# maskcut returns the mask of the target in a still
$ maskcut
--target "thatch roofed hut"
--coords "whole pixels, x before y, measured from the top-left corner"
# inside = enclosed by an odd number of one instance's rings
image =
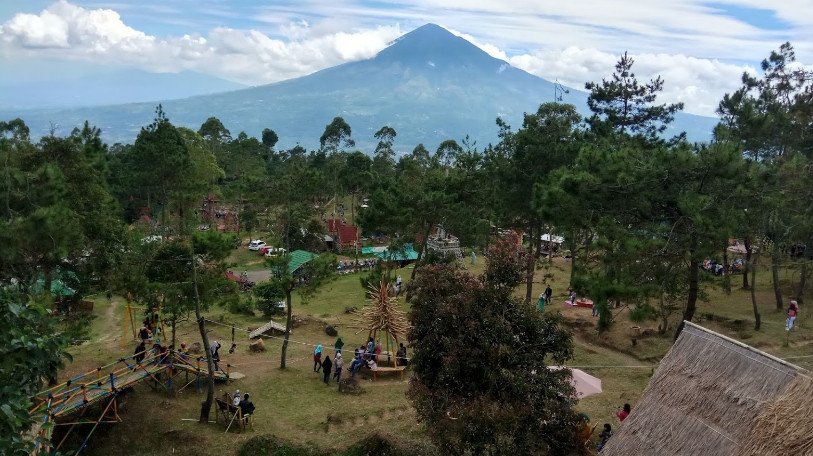
[[[797,414],[802,408],[813,409],[813,398],[803,390],[810,388],[810,373],[794,365],[734,340],[686,321],[685,327],[677,341],[663,359],[638,403],[602,451],[600,455],[686,455],[729,456],[749,454],[749,449],[763,449],[761,455],[774,454],[773,447],[782,439],[788,439],[800,422],[807,422],[808,418]],[[811,434],[809,429],[800,433],[792,451],[783,454],[812,454],[810,446]],[[761,426],[774,417],[789,413],[797,416],[786,416],[777,424],[780,432]],[[787,405],[787,395],[795,396],[792,407]]]

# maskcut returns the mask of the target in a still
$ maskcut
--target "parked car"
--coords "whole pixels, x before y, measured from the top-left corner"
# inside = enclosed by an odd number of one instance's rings
[[[283,254],[287,251],[283,248],[279,247],[280,248],[275,248],[270,246],[266,246],[260,250],[260,254],[265,256],[267,257],[271,257]]]
[[[249,244],[248,249],[252,251],[258,251],[262,248],[266,246],[265,242],[261,240],[252,240]]]

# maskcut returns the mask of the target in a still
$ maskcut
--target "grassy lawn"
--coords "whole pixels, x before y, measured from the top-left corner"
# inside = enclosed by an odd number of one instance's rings
[[[374,431],[419,441],[425,437],[405,394],[408,382],[386,376],[373,383],[365,373],[361,374],[362,396],[340,395],[334,383],[328,387],[321,382],[321,375],[312,372],[312,343],[322,343],[333,359],[333,338],[324,333],[326,323],[337,327],[349,351],[364,341],[366,334],[353,328],[352,317],[344,308],[364,306],[364,293],[359,282],[360,274],[347,274],[330,281],[305,303],[297,293],[292,306],[300,324],[293,331],[286,370],[279,370],[280,340],[266,339],[266,353],[250,354],[245,330],[265,324],[266,318],[231,314],[220,308],[211,309],[207,317],[226,326],[208,324],[209,337],[223,342],[223,362],[231,364],[233,370],[246,374],[246,378],[230,385],[218,384],[216,394],[237,389],[251,394],[258,409],[253,429],[241,434],[224,432],[225,424],[200,425],[188,419],[196,419],[203,395],[190,386],[175,398],[142,384],[127,399],[122,415],[124,422],[96,433],[87,453],[101,455],[152,454],[234,454],[242,442],[255,435],[270,434],[296,443],[325,450],[342,450]],[[617,309],[612,330],[599,335],[589,309],[564,307],[570,263],[557,258],[537,271],[533,291],[534,302],[548,282],[554,290],[554,303],[546,307],[545,312],[560,313],[574,333],[575,357],[568,364],[602,379],[604,393],[582,400],[577,407],[591,417],[594,424],[615,423],[614,412],[627,401],[634,406],[660,359],[672,344],[673,328],[664,335],[633,336],[630,327],[657,328],[658,321],[632,322],[627,309]],[[781,357],[813,355],[813,319],[803,307],[794,332],[784,331],[784,312],[775,312],[769,273],[758,271],[757,296],[763,319],[763,330],[754,332],[749,291],[738,289],[738,276],[730,295],[711,285],[706,288],[709,299],[699,304],[696,322]],[[116,297],[111,304],[103,297],[96,300],[88,343],[71,348],[74,358],[59,378],[90,370],[133,351],[132,334],[124,336],[124,302]],[[199,340],[196,324],[188,321],[177,326],[178,341],[193,342]],[[485,265],[480,258],[474,266],[467,257],[462,264],[470,273],[479,274]],[[226,353],[231,341],[231,324],[236,326],[237,353]],[[813,368],[813,357],[792,360],[802,367]],[[408,282],[411,268],[397,271]],[[516,296],[525,296],[525,288],[519,288]],[[675,314],[673,324],[680,318]]]

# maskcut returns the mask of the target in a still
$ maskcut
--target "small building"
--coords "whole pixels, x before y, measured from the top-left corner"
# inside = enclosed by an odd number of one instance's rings
[[[426,245],[427,251],[432,251],[444,256],[453,256],[454,258],[461,259],[463,255],[460,246],[459,239],[446,231],[440,224],[435,231],[436,232],[428,237]]]
[[[601,452],[601,456],[658,455],[751,456],[771,454],[813,455],[813,440],[807,423],[813,413],[813,383],[810,372],[752,347],[689,322],[685,322],[685,326],[678,339],[661,362],[640,399]]]
[[[343,220],[334,218],[335,219],[327,219],[325,222],[327,230],[334,244],[333,246],[338,249],[350,249],[361,246],[360,241],[360,231],[359,226],[348,224]]]

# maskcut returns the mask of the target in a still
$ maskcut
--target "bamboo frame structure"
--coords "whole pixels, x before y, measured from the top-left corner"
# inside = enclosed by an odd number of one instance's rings
[[[357,334],[366,330],[369,336],[375,338],[379,331],[387,334],[387,351],[392,355],[389,346],[389,337],[394,339],[396,346],[399,342],[399,336],[405,337],[410,328],[406,315],[398,306],[397,297],[389,295],[389,285],[382,279],[378,287],[372,286],[368,287],[370,298],[369,303],[359,310],[353,312],[355,317],[350,327],[358,329]],[[398,362],[397,357],[393,357],[396,367]]]

